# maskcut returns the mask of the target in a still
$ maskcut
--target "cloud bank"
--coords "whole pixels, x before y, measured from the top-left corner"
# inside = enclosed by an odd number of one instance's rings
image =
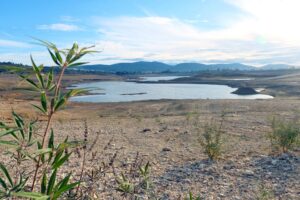
[[[126,60],[156,60],[168,62],[180,62],[189,61],[204,62],[208,63],[213,62],[242,62],[250,64],[258,64],[273,63],[277,62],[295,64],[300,64],[298,56],[300,51],[300,26],[297,26],[297,21],[300,17],[298,10],[300,6],[300,1],[296,0],[225,0],[225,1],[241,10],[243,14],[233,21],[227,24],[223,24],[222,28],[208,29],[188,22],[187,20],[160,16],[133,17],[95,18],[94,21],[97,26],[97,31],[103,37],[96,43],[103,51],[102,57],[107,57],[107,62],[111,62],[112,58],[117,57]]]

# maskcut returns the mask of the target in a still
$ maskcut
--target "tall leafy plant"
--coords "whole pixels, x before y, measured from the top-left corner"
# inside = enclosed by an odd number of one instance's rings
[[[55,44],[38,39],[38,43],[46,47],[53,61],[59,69],[58,78],[55,78],[54,68],[46,71],[43,65],[37,65],[32,57],[31,58],[33,73],[29,75],[21,75],[22,79],[32,86],[35,91],[39,93],[39,104],[32,105],[47,119],[45,128],[42,132],[42,136],[34,133],[34,126],[35,122],[27,122],[19,115],[15,112],[12,113],[13,116],[14,126],[1,122],[0,127],[0,145],[5,145],[11,148],[8,152],[15,158],[17,169],[13,177],[10,171],[5,167],[4,163],[0,163],[0,198],[19,197],[37,199],[57,199],[65,193],[70,191],[80,183],[75,181],[70,184],[71,174],[59,178],[58,174],[60,169],[68,160],[72,153],[72,148],[80,143],[66,139],[59,143],[55,142],[55,135],[51,127],[52,120],[54,115],[65,106],[70,98],[77,95],[83,91],[79,89],[72,89],[66,92],[61,85],[66,68],[78,66],[86,63],[79,61],[83,56],[95,52],[89,47],[80,48],[75,42],[70,49],[58,49]],[[23,162],[29,163],[34,163],[34,169],[33,174],[28,173],[23,166]]]

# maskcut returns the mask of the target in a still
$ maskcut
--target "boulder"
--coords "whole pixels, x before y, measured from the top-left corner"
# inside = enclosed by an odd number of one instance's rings
[[[258,92],[254,89],[250,87],[241,87],[239,88],[233,92],[232,92],[233,94],[242,95],[249,95],[258,94]]]

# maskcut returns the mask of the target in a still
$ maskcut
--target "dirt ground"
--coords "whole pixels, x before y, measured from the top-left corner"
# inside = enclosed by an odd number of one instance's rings
[[[99,166],[115,155],[116,166],[125,166],[135,161],[138,152],[140,159],[151,164],[151,180],[155,186],[154,191],[160,199],[182,199],[190,192],[201,195],[204,199],[259,199],[262,184],[271,195],[273,199],[300,199],[300,149],[298,148],[288,154],[274,155],[271,150],[269,141],[266,136],[270,131],[270,118],[275,115],[288,120],[298,120],[300,108],[300,98],[277,98],[268,100],[169,100],[123,103],[71,103],[55,117],[52,127],[57,135],[61,138],[68,136],[73,139],[83,139],[86,120],[88,129],[88,141],[93,147],[92,153],[96,154],[87,166],[88,169]],[[2,86],[0,94],[0,121],[11,121],[11,111],[15,110],[26,118],[39,120],[38,127],[44,127],[44,118],[39,116],[30,105],[34,100],[25,95],[29,101],[24,99],[24,93],[12,92],[8,89],[3,89],[9,85],[13,88],[16,82],[7,75],[5,79],[0,77],[0,87]],[[221,118],[222,112],[226,113],[223,129],[223,153],[220,160],[214,163],[208,160],[198,140],[202,132],[204,124],[214,119],[217,123]],[[116,172],[110,172],[102,179],[89,183],[97,185],[95,191],[98,199],[122,199],[120,194],[115,190],[115,184],[114,173],[120,174],[124,168],[116,167]],[[67,169],[76,171],[80,165],[80,157],[73,156]]]

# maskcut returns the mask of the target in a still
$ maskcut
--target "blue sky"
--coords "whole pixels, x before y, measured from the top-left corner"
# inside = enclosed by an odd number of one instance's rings
[[[85,58],[93,63],[103,63],[107,64],[121,62],[130,62],[143,60],[148,61],[160,61],[168,63],[191,62],[214,63],[223,63],[240,62],[248,64],[259,65],[273,63],[300,64],[300,29],[297,24],[300,17],[298,10],[300,6],[299,0],[189,0],[182,1],[176,0],[121,0],[117,1],[107,0],[60,0],[12,0],[8,1],[1,1],[0,24],[0,61],[10,61],[29,64],[29,55],[31,54],[40,62],[51,64],[46,51],[42,48],[33,44],[31,37],[35,37],[53,42],[63,48],[68,47],[75,41],[83,45],[96,45],[96,49],[102,53]]]

